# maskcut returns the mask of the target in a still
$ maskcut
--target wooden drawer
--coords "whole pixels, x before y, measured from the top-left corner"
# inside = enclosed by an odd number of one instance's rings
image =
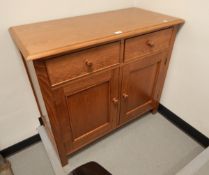
[[[60,83],[79,77],[83,76],[102,69],[115,65],[119,64],[120,50],[120,42],[116,42],[114,43],[108,44],[101,46],[96,47],[77,52],[70,54],[54,58],[46,61],[46,66],[51,84],[52,85],[60,84]]]
[[[172,28],[168,28],[170,29],[167,29],[151,33],[143,35],[128,39],[125,42],[125,61],[138,58],[145,55],[154,53],[154,52],[168,48],[169,46],[172,33]]]

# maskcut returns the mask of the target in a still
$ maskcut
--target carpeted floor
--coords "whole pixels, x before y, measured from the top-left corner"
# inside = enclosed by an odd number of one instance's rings
[[[192,139],[168,121],[158,113],[155,115],[149,114],[139,119],[138,119],[108,136],[93,144],[85,149],[70,157],[68,165],[64,167],[65,171],[69,172],[75,168],[89,161],[96,161],[104,167],[114,175],[126,175],[130,174],[135,175],[149,175],[153,174],[158,175],[171,175],[176,173],[201,152],[204,151],[202,147]],[[18,153],[10,157],[9,159],[12,163],[12,165],[15,175],[54,175],[53,171],[45,151],[42,143],[38,143],[25,150]]]

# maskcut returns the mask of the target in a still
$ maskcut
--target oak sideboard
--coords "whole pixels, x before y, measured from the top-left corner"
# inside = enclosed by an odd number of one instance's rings
[[[155,113],[157,110],[165,79],[177,31],[184,21],[181,19],[137,8],[128,8],[119,10],[94,14],[35,23],[17,26],[10,28],[10,33],[14,41],[22,56],[42,118],[45,127],[51,140],[55,147],[60,158],[62,165],[67,165],[68,156],[88,144],[103,136],[119,127],[149,111]]]

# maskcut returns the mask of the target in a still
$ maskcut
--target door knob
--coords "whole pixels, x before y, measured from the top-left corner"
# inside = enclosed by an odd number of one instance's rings
[[[148,40],[147,43],[148,46],[153,47],[155,46],[155,43],[152,41]]]
[[[116,97],[112,99],[113,104],[117,105],[119,101]]]
[[[124,99],[127,99],[128,98],[128,94],[124,93],[122,95]]]
[[[94,65],[93,64],[91,61],[87,60],[86,59],[85,63],[88,68],[90,68]]]

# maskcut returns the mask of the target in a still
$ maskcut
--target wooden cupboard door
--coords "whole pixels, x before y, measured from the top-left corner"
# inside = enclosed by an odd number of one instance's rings
[[[70,126],[65,126],[70,128],[70,132],[71,138],[65,138],[66,142],[66,149],[69,154],[90,142],[103,135],[115,128],[118,117],[118,104],[119,106],[118,97],[118,69],[116,69],[94,75],[75,81],[64,88],[65,103],[66,105],[68,115],[67,116]]]
[[[121,124],[128,121],[129,120],[134,118],[145,112],[150,110],[154,107],[155,101],[154,96],[155,96],[157,92],[156,92],[158,85],[160,82],[160,76],[162,75],[163,71],[163,67],[166,57],[164,52],[163,54],[159,54],[152,56],[143,58],[137,61],[127,64],[123,67],[123,76],[121,94],[121,103],[120,124]]]

